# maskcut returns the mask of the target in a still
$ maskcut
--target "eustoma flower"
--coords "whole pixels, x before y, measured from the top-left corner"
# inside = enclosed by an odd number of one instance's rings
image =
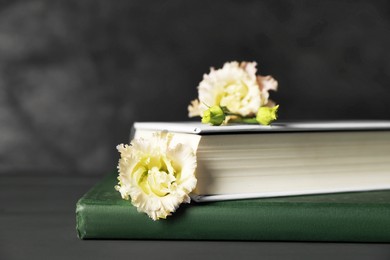
[[[269,98],[269,90],[277,91],[277,82],[273,77],[256,75],[257,70],[255,62],[230,62],[225,64],[221,69],[217,69],[211,68],[210,74],[205,74],[198,87],[198,99],[192,101],[188,109],[190,117],[196,116],[207,117],[201,122],[217,125],[231,121],[238,122],[256,122],[256,117],[260,107],[273,107],[274,103]],[[224,113],[224,121],[219,124],[221,115],[213,121],[213,110],[216,111],[218,106]],[[257,122],[263,124],[264,121]]]
[[[119,171],[118,184],[115,188],[120,192],[123,199],[131,199],[131,203],[136,206],[138,211],[147,213],[153,220],[164,219],[177,209],[182,202],[190,203],[189,193],[195,188],[197,181],[195,175],[196,161],[196,157],[191,147],[185,145],[172,143],[172,135],[163,132],[159,132],[154,134],[152,138],[148,139],[134,139],[129,146],[121,144],[116,146],[121,156],[118,166]]]

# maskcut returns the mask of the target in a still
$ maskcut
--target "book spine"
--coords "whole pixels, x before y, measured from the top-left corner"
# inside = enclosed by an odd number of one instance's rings
[[[76,226],[77,236],[81,239],[85,239],[87,236],[86,224],[85,211],[85,207],[82,202],[79,201],[76,205]]]

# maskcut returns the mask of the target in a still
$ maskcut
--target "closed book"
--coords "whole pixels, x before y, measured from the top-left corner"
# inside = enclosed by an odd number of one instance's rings
[[[128,201],[121,199],[120,194],[113,188],[117,183],[117,173],[113,173],[105,178],[88,192],[78,201],[76,209],[77,235],[82,239],[174,239],[197,240],[247,240],[270,241],[313,241],[376,242],[390,242],[390,191],[376,191],[297,196],[270,198],[237,200],[184,204],[171,216],[165,220],[153,221],[142,213],[138,213],[136,208]]]
[[[280,123],[270,126],[234,124],[216,127],[194,122],[169,123],[161,122],[147,122],[135,123],[133,129],[133,137],[149,139],[156,131],[166,131],[171,133],[173,137],[173,142],[191,146],[196,153],[197,161],[196,177],[198,181],[196,187],[191,196],[195,201],[213,201],[220,200],[328,193],[390,189],[390,121],[332,121],[330,122],[296,122]]]

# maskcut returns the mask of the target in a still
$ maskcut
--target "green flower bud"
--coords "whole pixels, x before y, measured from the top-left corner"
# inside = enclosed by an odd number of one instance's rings
[[[279,106],[280,105],[277,105],[273,107],[260,107],[257,114],[256,118],[257,122],[261,124],[262,125],[268,125],[273,121],[277,119],[277,113]]]
[[[205,111],[204,112],[202,116],[202,123],[209,123],[212,125],[221,125],[224,121],[226,117],[224,112],[222,108],[219,106],[216,105],[211,107]]]

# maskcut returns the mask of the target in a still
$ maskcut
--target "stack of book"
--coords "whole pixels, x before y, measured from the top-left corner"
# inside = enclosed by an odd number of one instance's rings
[[[132,137],[149,138],[154,132],[164,130],[172,133],[179,142],[191,145],[196,152],[198,165],[196,170],[197,186],[191,197],[194,201],[190,204],[182,205],[173,215],[162,221],[153,221],[123,200],[114,187],[117,183],[117,172],[108,176],[83,196],[77,204],[76,212],[78,236],[83,239],[160,239],[306,241],[390,242],[390,122],[385,121],[364,122],[280,123],[270,127],[255,125],[232,125],[215,127],[194,123],[134,123]]]

